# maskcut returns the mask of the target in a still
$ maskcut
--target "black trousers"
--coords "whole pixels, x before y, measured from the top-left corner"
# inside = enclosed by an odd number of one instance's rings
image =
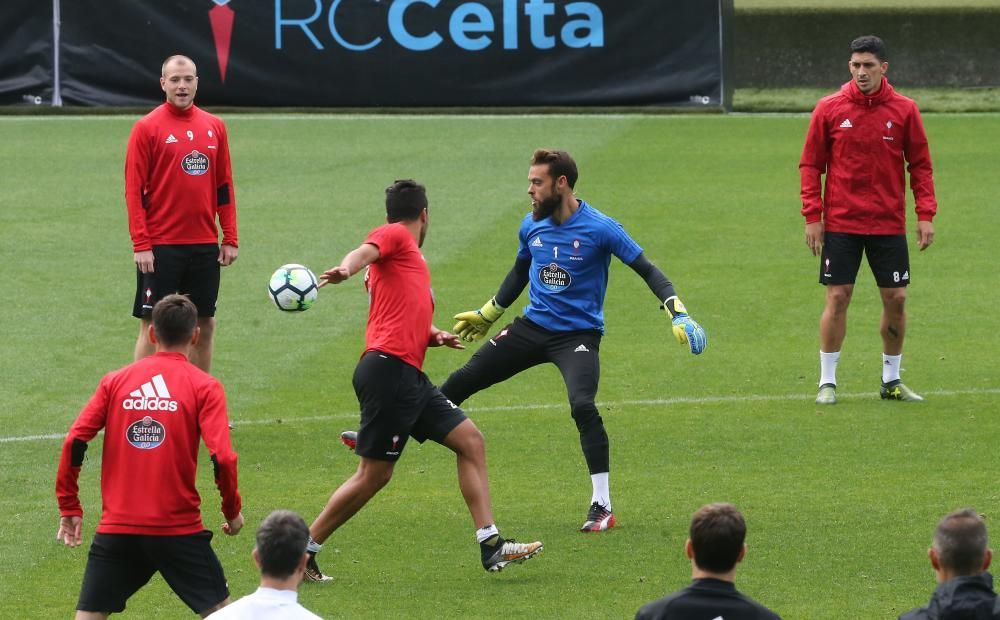
[[[463,367],[453,372],[441,387],[442,394],[459,406],[470,396],[481,390],[503,381],[527,369],[543,363],[555,364],[562,375],[567,391],[572,415],[580,435],[581,446],[591,474],[609,472],[609,440],[601,417],[595,404],[600,374],[599,349],[602,334],[595,330],[582,330],[566,332],[551,332],[522,317],[518,317],[482,346]]]

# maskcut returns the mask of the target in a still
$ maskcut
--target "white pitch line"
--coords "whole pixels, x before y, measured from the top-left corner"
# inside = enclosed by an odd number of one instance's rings
[[[599,408],[614,407],[683,404],[712,404],[734,402],[805,401],[813,400],[814,396],[810,394],[788,394],[786,395],[758,395],[703,397],[674,397],[670,398],[616,401],[602,401],[597,403]],[[286,418],[271,418],[255,420],[233,420],[237,429],[247,426],[306,422],[356,418],[360,414],[356,412]],[[470,413],[504,411],[518,411],[536,409],[562,409],[568,407],[568,403],[563,402],[555,404],[528,404],[462,408]],[[928,396],[946,397],[981,394],[1000,394],[1000,388],[962,389],[960,390],[942,390],[922,392]],[[8,443],[63,439],[66,433],[52,433],[35,435],[0,437],[0,444]],[[872,398],[872,391],[837,394],[839,399],[846,398],[851,399],[863,397]]]

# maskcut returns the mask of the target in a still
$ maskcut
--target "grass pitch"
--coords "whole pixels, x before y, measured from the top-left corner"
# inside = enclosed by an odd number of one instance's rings
[[[607,303],[600,404],[612,442],[612,491],[620,526],[601,536],[578,534],[591,491],[560,378],[553,367],[537,368],[470,399],[465,408],[487,436],[495,514],[504,535],[545,541],[542,555],[495,576],[483,572],[449,451],[432,444],[409,447],[390,486],[328,542],[320,560],[336,582],[301,588],[302,603],[327,618],[630,617],[641,604],[686,585],[690,570],[681,550],[691,512],[707,501],[732,501],[748,518],[750,551],[738,574],[738,587],[788,618],[886,618],[926,601],[934,585],[925,554],[935,522],[946,511],[971,504],[992,519],[1000,507],[995,482],[997,433],[996,280],[988,251],[998,234],[992,182],[999,167],[1000,116],[927,116],[940,205],[935,246],[913,255],[904,380],[928,398],[923,404],[883,403],[876,397],[880,371],[877,292],[865,267],[858,282],[839,376],[841,404],[824,409],[813,405],[818,371],[817,323],[823,300],[815,265],[803,242],[796,169],[808,116],[706,116],[386,117],[229,115],[242,249],[238,262],[223,273],[214,371],[227,387],[248,525],[238,538],[215,538],[235,598],[251,592],[258,580],[250,555],[255,526],[272,508],[293,508],[310,521],[356,464],[336,436],[358,420],[350,376],[363,343],[366,298],[358,280],[323,290],[315,308],[296,317],[280,313],[267,301],[266,280],[277,265],[299,261],[319,271],[335,264],[383,219],[382,189],[395,178],[414,177],[429,186],[431,229],[424,248],[435,287],[437,325],[451,328],[451,315],[488,300],[513,262],[518,222],[527,209],[527,161],[535,146],[555,145],[573,152],[582,170],[577,193],[620,221],[670,277],[710,339],[707,353],[695,358],[676,345],[655,299],[631,270],[614,261]],[[66,617],[75,606],[87,549],[68,550],[54,541],[58,518],[53,488],[61,437],[105,372],[129,362],[137,326],[129,315],[134,279],[121,183],[124,147],[133,118],[0,118],[4,180],[0,212],[0,250],[7,288],[0,343],[0,617]],[[125,617],[191,617],[157,577],[129,605]],[[87,546],[99,517],[100,440],[94,440],[81,479]],[[425,369],[439,383],[473,351],[432,350]],[[218,531],[219,502],[204,454],[200,486],[206,525]]]

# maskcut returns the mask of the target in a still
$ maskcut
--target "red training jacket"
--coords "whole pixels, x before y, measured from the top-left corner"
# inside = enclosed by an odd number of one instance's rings
[[[153,245],[219,243],[216,215],[223,233],[222,244],[238,246],[235,200],[226,128],[222,120],[194,106],[181,110],[165,102],[134,124],[128,143],[125,161],[125,192],[130,234],[135,252],[150,250]]]
[[[368,323],[366,331],[366,352],[376,350],[391,354],[421,371],[429,341],[434,305],[429,269],[413,235],[402,224],[394,223],[380,226],[371,231],[365,241],[379,248],[380,257],[369,266],[366,281],[370,302]]]
[[[820,99],[813,112],[800,162],[802,213],[808,224],[823,220],[826,231],[871,235],[890,235],[905,234],[905,182],[904,163],[908,163],[911,188],[915,199],[918,221],[932,221],[937,209],[934,190],[932,164],[927,139],[918,108],[913,100],[896,93],[884,76],[880,90],[870,97],[862,93],[853,80],[843,85],[839,92]],[[821,196],[820,177],[826,173],[825,188]]]
[[[222,511],[227,521],[236,518],[243,506],[237,486],[237,456],[231,445],[224,391],[218,380],[191,364],[182,353],[159,352],[105,376],[92,397],[70,428],[63,445],[56,483],[56,492],[61,516],[83,516],[83,509],[78,496],[78,480],[87,444],[101,428],[105,429],[101,474],[103,512],[96,532],[110,534],[187,535],[204,530],[200,509],[200,498],[195,485],[199,442],[203,438],[215,468],[215,480],[222,498]]]

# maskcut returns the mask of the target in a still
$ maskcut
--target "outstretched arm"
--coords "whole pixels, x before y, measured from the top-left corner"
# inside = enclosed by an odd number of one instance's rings
[[[520,295],[529,282],[530,257],[518,257],[502,283],[496,295],[487,302],[478,310],[459,313],[454,318],[458,321],[453,328],[454,332],[464,340],[469,341],[479,340],[487,334],[491,326]]]
[[[363,243],[362,245],[346,254],[339,265],[329,269],[319,276],[318,288],[321,288],[327,284],[336,284],[346,280],[378,259],[380,255],[378,247],[369,243]]]
[[[668,299],[678,297],[671,282],[664,273],[646,258],[644,254],[640,254],[629,266],[645,281],[647,285],[661,303]],[[675,313],[671,312],[672,317]]]

